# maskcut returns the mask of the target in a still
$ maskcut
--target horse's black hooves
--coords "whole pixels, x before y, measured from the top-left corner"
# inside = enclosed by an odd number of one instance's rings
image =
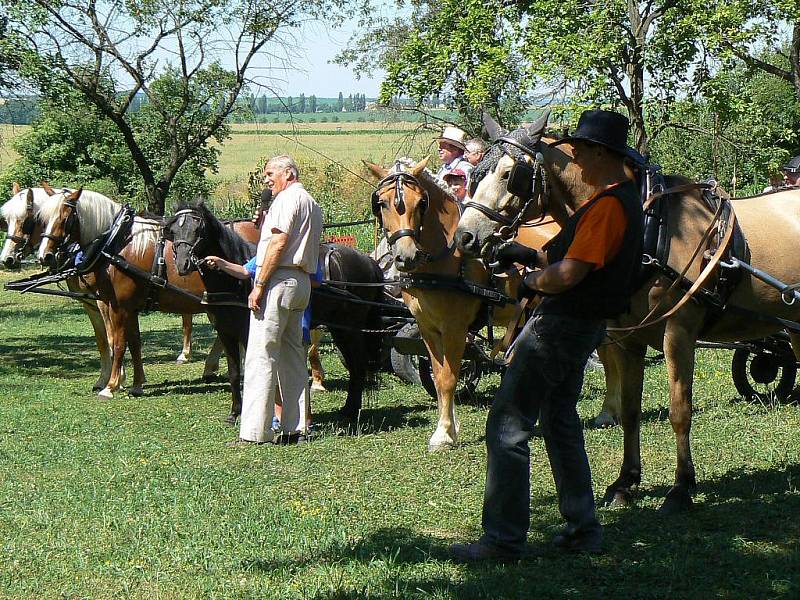
[[[98,384],[94,384],[92,388],[92,392],[98,392],[106,387]]]
[[[675,485],[668,492],[662,505],[658,510],[659,514],[667,516],[673,515],[685,512],[691,509],[693,505],[692,495],[688,488],[682,485]]]
[[[602,506],[610,508],[623,508],[629,506],[632,502],[632,494],[629,489],[612,486],[609,486],[607,489],[602,501]]]
[[[235,425],[237,420],[237,416],[232,414],[227,416],[224,420],[226,424],[231,426]]]

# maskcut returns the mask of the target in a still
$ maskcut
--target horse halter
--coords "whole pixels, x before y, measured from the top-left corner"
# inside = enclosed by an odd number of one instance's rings
[[[64,234],[60,236],[56,236],[45,232],[40,237],[52,240],[55,245],[54,251],[62,248],[72,241],[78,221],[77,208],[79,198],[73,201],[66,199],[62,203],[71,210],[65,219],[63,228]]]
[[[189,246],[188,253],[189,258],[194,268],[202,275],[202,266],[203,260],[196,255],[195,251],[204,240],[203,236],[204,232],[204,220],[195,209],[184,209],[175,213],[170,224],[177,222],[180,216],[182,225],[185,218],[189,218],[198,223],[196,240],[192,243],[186,240],[172,240],[172,248],[173,258],[177,264],[177,247],[181,245]]]
[[[390,246],[403,237],[410,237],[419,244],[419,236],[426,211],[429,205],[429,195],[417,178],[409,173],[400,171],[390,174],[379,182],[377,188],[372,194],[371,203],[372,212],[378,221]],[[420,225],[415,229],[404,228],[396,231],[390,235],[383,225],[381,191],[389,185],[393,183],[395,190],[394,206],[398,214],[403,214],[406,210],[404,186],[409,183],[413,184],[422,190],[422,195],[418,205],[420,212]]]
[[[494,145],[509,144],[533,159],[533,164],[523,161],[509,152],[506,148],[502,148],[504,154],[508,155],[514,162],[508,180],[506,188],[508,193],[522,201],[522,206],[513,218],[484,205],[470,200],[463,204],[464,208],[472,208],[479,211],[490,219],[502,225],[498,231],[499,238],[506,240],[515,237],[526,213],[532,202],[541,198],[542,209],[539,220],[544,218],[549,201],[549,192],[542,163],[543,157],[537,149],[538,144],[532,149],[506,135],[495,140]],[[474,193],[477,187],[478,181],[470,183],[470,197]]]
[[[20,260],[26,248],[30,245],[31,239],[36,223],[34,212],[33,198],[30,195],[26,200],[26,214],[21,227],[21,235],[11,234],[6,236],[14,243],[13,252]]]

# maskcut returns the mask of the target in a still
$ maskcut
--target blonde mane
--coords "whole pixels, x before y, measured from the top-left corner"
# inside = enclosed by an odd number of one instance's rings
[[[16,220],[21,220],[26,217],[27,207],[27,196],[28,188],[25,188],[10,198],[0,209],[0,215],[9,222]],[[40,208],[50,197],[43,188],[31,188],[34,195],[33,202],[35,215],[40,209]]]
[[[85,246],[104,232],[109,229],[116,215],[121,210],[121,205],[100,193],[84,189],[76,205],[81,234],[80,245]],[[160,233],[161,222],[157,220],[137,217],[134,222],[132,233],[132,245],[134,253],[138,256],[143,254],[149,245],[156,242]],[[37,215],[48,228],[52,220],[57,217],[68,194],[60,193],[48,198],[37,211]]]
[[[437,177],[426,167],[419,175],[420,179],[429,186],[436,187],[447,197],[455,202],[459,202],[456,197],[445,181]],[[414,167],[419,162],[407,157],[402,157],[396,160],[398,161],[389,169],[389,173],[395,173],[399,172],[397,169],[398,163],[407,171]]]

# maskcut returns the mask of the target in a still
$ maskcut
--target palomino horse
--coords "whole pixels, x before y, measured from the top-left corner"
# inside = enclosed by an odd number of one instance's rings
[[[147,305],[151,293],[160,311],[181,314],[205,313],[205,308],[196,300],[129,275],[110,265],[83,277],[89,288],[109,305],[109,326],[113,360],[110,379],[100,395],[109,399],[119,389],[122,360],[126,347],[130,347],[134,370],[134,380],[129,392],[134,396],[142,394],[145,379],[141,356],[141,345],[137,314]],[[47,265],[52,264],[58,246],[71,239],[85,247],[100,234],[109,228],[115,216],[120,211],[121,206],[101,194],[78,191],[71,193],[53,195],[40,210],[46,225],[45,241],[39,247],[39,260]],[[161,225],[159,221],[137,218],[132,231],[132,242],[119,254],[129,263],[149,273],[152,266]],[[175,268],[171,243],[166,242],[165,255],[168,282],[198,296],[206,291],[197,273],[186,277],[179,276]],[[259,234],[252,223],[246,221],[241,228],[253,240]]]
[[[8,228],[8,234],[0,256],[0,264],[9,269],[19,268],[23,258],[34,251],[40,243],[43,225],[37,213],[47,198],[59,192],[73,191],[66,189],[54,189],[42,181],[42,187],[21,189],[18,183],[13,183],[11,199],[0,208],[0,213]],[[104,306],[91,301],[82,301],[95,333],[101,358],[101,375],[94,387],[95,390],[102,390],[106,385],[110,372],[111,358],[108,343],[100,340],[108,338],[102,313]],[[191,360],[191,338],[192,326],[191,315],[182,315],[182,350],[177,359],[178,364]],[[215,362],[213,352],[206,364],[206,372],[215,372],[213,364],[219,360],[218,355]],[[79,291],[81,282],[71,279],[67,281],[68,288],[74,292]]]
[[[674,484],[660,509],[667,513],[688,509],[697,484],[690,446],[694,358],[697,340],[732,341],[757,339],[779,331],[783,325],[766,319],[745,318],[735,308],[714,316],[703,302],[687,302],[665,319],[656,321],[678,303],[685,293],[665,273],[655,273],[633,295],[630,312],[608,324],[613,342],[605,347],[608,393],[621,395],[621,423],[624,430],[624,455],[619,477],[606,489],[605,502],[626,505],[641,480],[640,425],[645,353],[648,346],[665,352],[670,388],[670,419],[677,443],[677,465]],[[551,147],[543,137],[545,121],[515,132],[525,151],[520,152],[502,142],[481,162],[480,181],[472,201],[481,204],[485,210],[466,209],[456,238],[466,251],[478,252],[494,242],[501,224],[491,217],[492,211],[511,218],[524,209],[522,202],[507,191],[507,177],[516,163],[531,162],[538,151],[550,188],[549,194],[541,194],[527,209],[531,218],[547,209],[560,219],[568,208],[574,209],[586,193],[579,166],[572,161],[572,144]],[[800,226],[800,189],[731,201],[749,247],[751,264],[784,281],[796,282],[800,267],[800,256],[794,251],[796,232]],[[666,188],[682,187],[669,197],[668,235],[670,240],[669,266],[694,281],[701,275],[703,251],[692,260],[715,216],[702,199],[699,190],[682,177],[666,177]],[[800,319],[800,306],[785,304],[779,291],[744,273],[728,298],[727,306],[794,321]],[[487,127],[495,140],[504,132],[490,120]],[[626,332],[613,332],[618,327],[633,327]]]
[[[343,416],[353,419],[357,417],[361,408],[363,391],[370,364],[380,353],[380,335],[361,331],[380,327],[379,307],[369,304],[358,304],[358,300],[374,303],[379,302],[383,294],[381,287],[342,286],[330,291],[330,287],[312,288],[311,299],[312,328],[324,323],[329,329],[334,342],[341,352],[344,364],[350,373],[346,403],[340,411]],[[242,289],[243,282],[221,272],[202,267],[202,261],[209,255],[218,256],[235,264],[242,264],[255,254],[255,248],[220,222],[201,201],[178,207],[175,215],[165,225],[165,230],[173,245],[178,273],[184,276],[199,268],[209,294],[236,292],[242,303],[247,295]],[[368,256],[352,248],[336,244],[323,244],[320,249],[321,261],[327,256],[331,280],[341,282],[379,284],[383,281],[383,275],[377,264]],[[238,344],[247,345],[249,322],[249,310],[245,307],[223,306],[217,307],[212,304],[207,308],[215,315],[217,323],[230,322],[224,328],[230,340],[226,341],[226,355],[230,351],[238,354]],[[344,289],[347,297],[334,293]],[[223,327],[218,329],[223,335]]]
[[[413,166],[396,163],[390,170],[368,162],[364,164],[380,182],[373,200],[373,209],[381,222],[397,267],[402,273],[431,274],[455,277],[460,276],[479,284],[487,283],[489,276],[483,263],[476,259],[465,260],[455,247],[453,239],[461,212],[459,204],[444,183],[434,177],[426,168],[426,159]],[[402,290],[403,299],[415,318],[430,356],[436,390],[439,417],[436,429],[429,441],[428,450],[434,451],[452,446],[457,442],[458,424],[455,412],[454,394],[465,350],[468,330],[475,320],[481,307],[481,299],[459,291],[411,287]],[[496,322],[509,322],[515,306],[508,306],[495,312]],[[552,236],[554,232],[530,229],[530,234],[538,244]],[[512,296],[519,276],[508,278],[506,284]]]

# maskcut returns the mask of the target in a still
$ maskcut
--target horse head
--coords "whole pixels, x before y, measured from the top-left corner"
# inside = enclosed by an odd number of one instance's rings
[[[492,145],[470,175],[470,200],[464,203],[465,208],[456,233],[456,244],[465,255],[476,256],[481,255],[493,244],[515,236],[516,230],[523,221],[538,218],[544,214],[547,195],[544,191],[544,178],[541,165],[542,138],[549,114],[547,110],[534,124],[508,132],[500,127],[488,114],[484,114],[484,125],[492,141]]]
[[[52,268],[57,267],[59,255],[71,244],[81,240],[81,225],[78,216],[78,205],[84,190],[80,188],[73,191],[64,191],[53,194],[39,210],[39,217],[44,224],[45,233],[41,235],[42,241],[39,247],[38,256],[41,265]]]
[[[199,261],[198,256],[207,240],[206,223],[210,221],[207,217],[208,210],[203,201],[199,199],[192,203],[179,206],[174,214],[164,225],[163,234],[166,239],[171,242],[174,261],[179,275],[186,276],[196,269]]]
[[[7,269],[19,268],[25,255],[31,252],[38,243],[41,237],[41,225],[35,216],[34,191],[31,187],[21,192],[16,182],[12,191],[16,190],[12,198],[3,207],[2,212],[8,233],[6,237],[6,241],[0,254],[0,261]]]
[[[420,235],[430,202],[429,193],[419,179],[429,162],[427,157],[410,168],[398,161],[390,170],[365,161],[366,168],[379,180],[376,191],[372,195],[372,210],[383,230],[394,258],[396,267],[403,272],[413,271],[424,261],[427,254],[421,245]]]

